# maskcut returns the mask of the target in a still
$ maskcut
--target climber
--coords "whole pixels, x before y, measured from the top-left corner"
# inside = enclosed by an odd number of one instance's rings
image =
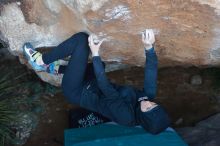
[[[142,35],[142,40],[145,47],[143,52],[146,56],[146,62],[144,84],[143,90],[138,90],[129,86],[122,86],[111,83],[107,78],[104,69],[104,65],[99,55],[99,51],[101,44],[105,40],[95,41],[95,35],[89,35],[83,32],[77,33],[47,53],[42,54],[34,49],[30,43],[24,43],[23,50],[26,57],[31,66],[37,71],[44,71],[55,75],[59,74],[63,74],[62,87],[64,95],[70,103],[79,105],[84,108],[97,112],[115,122],[122,125],[131,126],[141,125],[145,130],[153,134],[157,134],[163,131],[169,126],[170,122],[168,115],[162,107],[154,102],[153,102],[156,95],[157,83],[157,56],[154,49],[155,36],[151,29],[146,29]],[[67,57],[71,56],[67,66],[60,65],[59,60]],[[88,57],[91,50],[92,56],[92,64],[88,64]]]

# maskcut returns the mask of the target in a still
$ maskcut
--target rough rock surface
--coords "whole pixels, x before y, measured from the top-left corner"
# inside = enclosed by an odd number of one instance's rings
[[[219,146],[220,144],[220,114],[217,114],[211,117],[206,120],[200,122],[194,127],[189,127],[183,128],[178,130],[179,133],[187,143],[191,146]]]
[[[160,62],[160,66],[170,66],[181,65],[185,66],[192,65],[200,66],[209,65],[220,65],[220,59],[220,0],[156,0],[152,1],[140,0],[101,0],[97,1],[89,0],[58,0],[54,1],[48,0],[11,0],[6,2],[3,0],[0,5],[1,10],[0,23],[0,39],[9,44],[9,49],[12,54],[20,57],[21,63],[26,63],[22,56],[21,46],[25,42],[29,41],[36,47],[44,47],[55,46],[73,34],[80,31],[85,31],[99,34],[100,38],[107,38],[108,41],[104,43],[101,53],[105,61],[139,66],[144,66],[144,58],[143,47],[140,40],[140,34],[146,28],[153,28],[157,36],[157,50]],[[44,73],[37,73],[44,80],[54,84],[59,84],[60,79],[49,76]]]

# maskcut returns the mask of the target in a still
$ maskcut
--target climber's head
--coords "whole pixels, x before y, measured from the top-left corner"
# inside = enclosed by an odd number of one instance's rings
[[[157,134],[165,130],[170,124],[170,120],[167,114],[163,108],[159,105],[153,102],[142,100],[136,110],[136,115],[138,123],[147,131],[153,134]]]

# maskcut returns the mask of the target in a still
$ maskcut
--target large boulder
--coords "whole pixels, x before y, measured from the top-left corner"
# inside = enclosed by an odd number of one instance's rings
[[[185,141],[191,146],[219,146],[220,144],[220,115],[219,113],[207,119],[200,122],[194,127],[188,127],[177,129],[178,132]]]
[[[97,1],[91,0],[29,0],[10,0],[8,1],[2,0],[0,8],[1,12],[0,21],[0,39],[8,44],[9,51],[14,55],[19,56],[21,62],[27,64],[23,57],[21,47],[24,42],[30,42],[36,47],[49,47],[57,45],[75,33],[81,31],[85,31],[89,33],[96,33],[102,38],[107,38],[107,42],[104,43],[101,53],[105,61],[115,64],[123,64],[139,66],[143,66],[145,59],[143,51],[143,46],[141,42],[141,32],[146,28],[150,28],[154,29],[157,38],[156,47],[160,62],[160,67],[181,65],[182,66],[190,66],[192,65],[201,66],[220,65],[220,0],[155,0],[151,1],[141,0],[101,0]],[[62,78],[52,77],[44,73],[37,73],[42,79],[58,86]]]

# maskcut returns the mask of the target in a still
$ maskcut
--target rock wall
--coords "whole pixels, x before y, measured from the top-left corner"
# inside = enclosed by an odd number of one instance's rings
[[[219,113],[217,114],[212,116],[207,119],[200,122],[195,125],[195,127],[188,127],[177,129],[177,131],[190,146],[216,146],[220,145],[220,141],[219,137],[220,133],[220,115]]]
[[[23,58],[21,47],[23,43],[29,41],[36,47],[44,47],[55,46],[73,34],[80,31],[85,31],[98,34],[102,38],[107,38],[108,41],[104,43],[101,51],[104,61],[139,66],[143,66],[145,58],[143,51],[143,46],[141,42],[141,32],[146,28],[151,28],[155,31],[157,39],[156,45],[156,50],[158,54],[161,67],[181,65],[182,66],[190,66],[192,65],[201,66],[220,65],[220,0],[156,0],[152,1],[140,0],[100,0],[98,1],[90,0],[11,0],[1,2],[0,30],[1,32],[0,38],[9,44],[9,49],[12,54],[20,57],[21,63],[26,63]],[[43,73],[38,73],[43,79],[52,83],[47,75]]]

